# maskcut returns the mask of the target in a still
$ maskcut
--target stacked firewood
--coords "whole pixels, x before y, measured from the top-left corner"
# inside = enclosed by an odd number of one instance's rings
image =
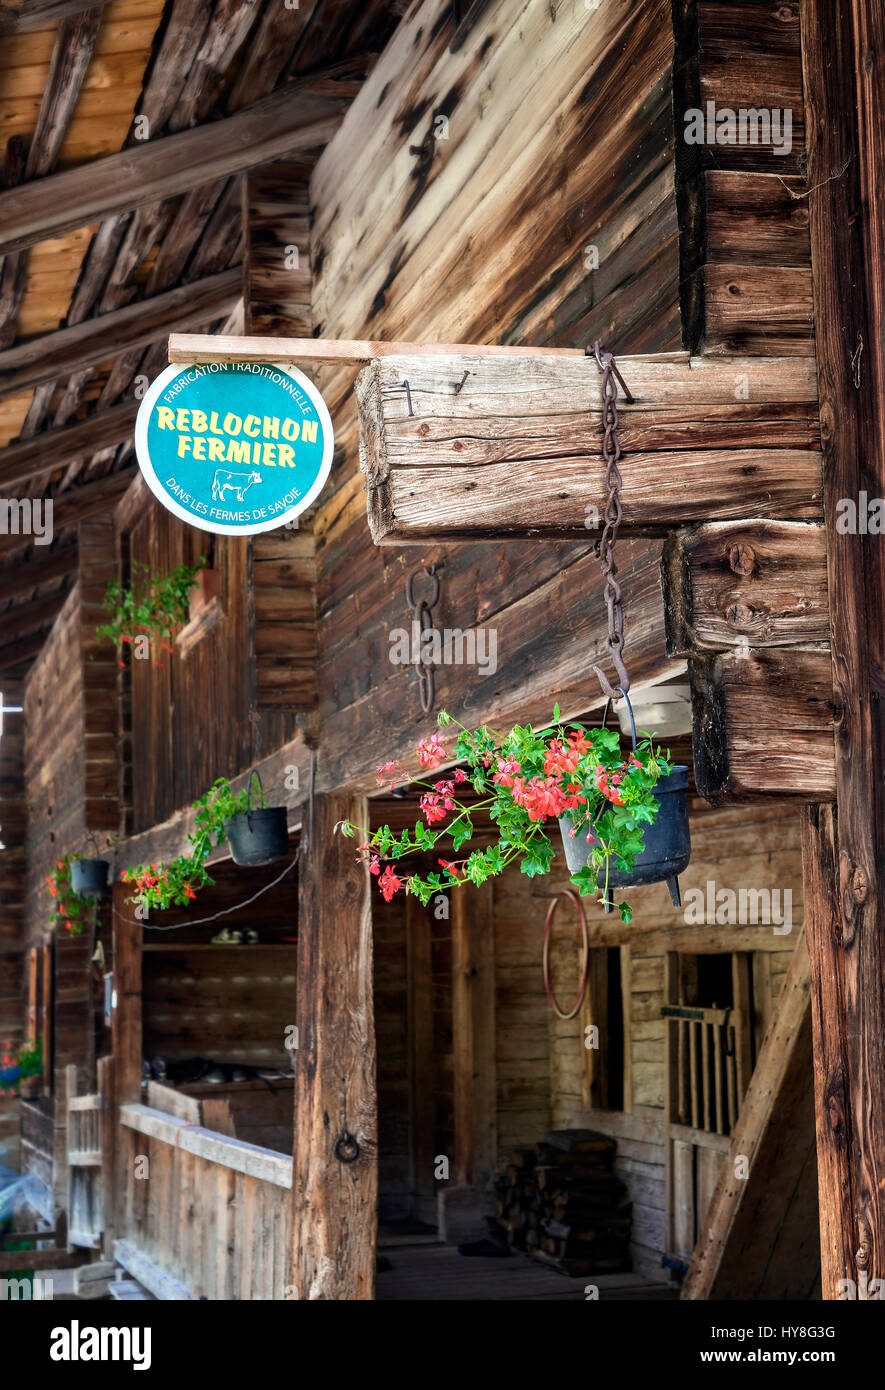
[[[489,1219],[490,1234],[571,1276],[629,1269],[631,1210],[624,1185],[612,1172],[616,1149],[615,1140],[594,1131],[581,1129],[552,1132],[537,1146],[513,1151],[510,1162],[494,1179],[496,1217]]]

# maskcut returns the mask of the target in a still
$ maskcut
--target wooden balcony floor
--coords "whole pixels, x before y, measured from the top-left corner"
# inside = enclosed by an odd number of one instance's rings
[[[378,1273],[376,1284],[376,1301],[492,1301],[566,1299],[584,1301],[586,1285],[594,1284],[598,1287],[600,1300],[677,1300],[679,1291],[674,1284],[654,1283],[635,1272],[569,1278],[518,1253],[504,1259],[460,1256],[455,1247],[438,1244],[385,1245],[378,1252],[389,1260],[391,1268]]]

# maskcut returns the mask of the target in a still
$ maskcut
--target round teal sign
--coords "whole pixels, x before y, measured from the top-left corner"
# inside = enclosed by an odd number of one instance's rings
[[[177,517],[200,529],[221,534],[248,535],[280,527],[306,509],[319,494],[330,472],[334,436],[328,409],[316,387],[295,367],[253,363],[171,365],[152,383],[143,400],[136,420],[135,439],[138,464],[153,494]]]

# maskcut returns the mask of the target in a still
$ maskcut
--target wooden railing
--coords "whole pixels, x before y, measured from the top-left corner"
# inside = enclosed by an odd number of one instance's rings
[[[95,1094],[77,1095],[77,1066],[69,1065],[66,1069],[66,1139],[68,1247],[100,1248],[105,1227],[105,1192],[112,1189],[112,1076],[113,1060],[104,1057],[98,1064],[98,1089]]]
[[[739,1010],[663,1005],[661,1012],[672,1032],[669,1056],[676,1075],[671,1090],[671,1122],[720,1135],[727,1135],[732,1132],[743,1096],[749,1083],[751,1064],[748,1052],[749,1039]]]
[[[120,1107],[120,1195],[114,1257],[159,1299],[282,1300],[288,1295],[292,1158],[215,1132],[139,1103]]]

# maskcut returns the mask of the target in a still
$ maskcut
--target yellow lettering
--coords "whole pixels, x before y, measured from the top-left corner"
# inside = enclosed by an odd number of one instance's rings
[[[225,416],[224,423],[224,431],[230,435],[235,435],[239,434],[242,426],[242,422],[240,417],[233,413],[229,413]]]
[[[295,450],[289,445],[282,443],[279,446],[279,465],[282,467],[295,467]]]
[[[236,442],[232,440],[228,442],[226,454],[226,461],[231,461],[243,464],[249,464],[249,453],[250,447],[247,441]]]
[[[302,422],[302,438],[307,442],[316,442],[318,433],[318,422],[306,420]]]
[[[275,417],[269,417],[265,416],[263,419],[263,433],[265,437],[278,438],[279,432],[279,420]]]
[[[282,433],[285,438],[292,441],[297,440],[299,435],[299,424],[297,420],[288,418],[282,422]]]
[[[199,437],[194,437],[192,445],[192,452],[195,459],[205,460],[206,456],[206,441]]]
[[[179,431],[188,430],[190,421],[190,411],[186,408],[178,408],[176,412],[176,427]]]
[[[175,426],[175,412],[171,409],[167,407],[158,407],[157,415],[158,427],[162,429],[173,429]]]
[[[190,436],[180,433],[178,441],[178,457],[184,457],[186,453],[191,447],[191,440]]]
[[[254,415],[248,415],[245,419],[243,425],[244,432],[251,437],[257,436],[260,431],[260,427],[259,418]]]
[[[208,423],[206,413],[197,409],[193,409],[192,414],[191,428],[197,433],[206,433]]]
[[[219,439],[211,438],[207,441],[209,460],[220,462],[224,460],[224,443]]]
[[[262,447],[262,461],[265,466],[276,466],[276,462],[274,457],[277,447],[276,443],[270,442],[265,442]]]

